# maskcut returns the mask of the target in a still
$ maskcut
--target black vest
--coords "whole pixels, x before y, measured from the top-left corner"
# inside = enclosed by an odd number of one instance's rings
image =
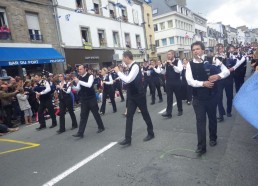
[[[245,61],[236,69],[234,73],[235,73],[236,76],[245,76],[247,63],[246,60],[246,59],[245,57]],[[241,53],[238,57],[239,60],[241,60],[243,56]]]
[[[86,100],[93,99],[91,98],[96,98],[95,89],[94,91],[93,83],[92,86],[89,88],[81,85],[80,88],[81,88],[79,92],[79,94],[81,101]],[[88,73],[83,77],[80,76],[79,79],[81,81],[88,82],[88,80],[91,74]]]
[[[148,66],[144,67],[143,66],[143,71],[148,71],[148,69],[149,71]],[[144,79],[146,79],[150,77],[146,74],[148,73],[144,73]]]
[[[34,89],[34,91],[39,92],[39,93],[46,89],[45,85],[44,84],[46,80],[42,80],[39,84],[38,82],[37,85]],[[41,95],[40,94],[39,100],[42,101],[46,100],[47,99],[51,99],[52,98],[51,95],[51,91],[48,92],[48,93]]]
[[[131,82],[127,84],[127,94],[128,98],[133,97],[135,97],[144,96],[145,92],[143,87],[142,74],[139,66],[139,71],[135,79]],[[133,63],[129,69],[129,74],[131,70],[134,65],[139,65],[135,63]]]
[[[71,98],[71,95],[66,93],[66,92],[63,91],[64,90],[59,89],[58,92],[59,98],[60,100],[67,99]],[[68,89],[70,85],[69,83],[69,86],[67,86],[67,83],[63,85],[63,89],[66,91],[68,90],[66,89]]]
[[[193,96],[199,100],[207,100],[212,98],[217,93],[217,89],[216,82],[213,88],[199,87],[193,87]],[[192,61],[191,60],[190,64],[192,72],[192,75],[194,80],[203,81],[207,81],[208,79],[208,75],[206,71],[205,72],[204,64],[202,63],[195,63]]]
[[[108,90],[112,89],[113,85],[111,84],[104,84],[103,86],[104,90]],[[109,75],[111,74],[108,74],[107,74],[106,78],[103,78],[103,81],[110,82],[110,80]],[[112,76],[113,75],[111,75],[111,76]]]
[[[168,64],[166,64],[166,79],[167,83],[179,83],[180,81],[180,73],[176,73],[173,67],[174,66],[172,66]],[[173,65],[178,66],[178,60],[176,59],[173,63]]]

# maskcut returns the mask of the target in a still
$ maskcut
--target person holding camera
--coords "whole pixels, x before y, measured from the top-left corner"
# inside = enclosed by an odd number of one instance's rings
[[[36,93],[36,96],[39,100],[40,102],[38,110],[38,118],[40,126],[41,127],[39,127],[35,129],[39,131],[46,128],[46,124],[44,114],[46,107],[48,110],[48,112],[52,120],[52,125],[48,128],[53,128],[57,126],[57,123],[54,108],[52,101],[51,88],[49,82],[46,80],[42,79],[42,74],[38,73],[40,74],[36,74],[34,78],[37,83],[37,86],[33,88]]]
[[[57,132],[59,134],[65,132],[65,117],[66,111],[67,109],[69,113],[72,121],[72,126],[71,130],[72,130],[78,127],[78,126],[75,114],[73,108],[73,102],[71,94],[71,88],[72,82],[68,82],[66,78],[65,76],[64,78],[64,74],[59,74],[59,81],[60,81],[59,85],[56,86],[59,100],[59,106],[60,110],[59,114],[60,128]]]

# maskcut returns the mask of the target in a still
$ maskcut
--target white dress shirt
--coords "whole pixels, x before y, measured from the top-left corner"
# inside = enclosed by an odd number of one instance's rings
[[[79,80],[75,88],[74,86],[73,89],[79,91],[81,88],[81,86],[88,87],[88,88],[92,87],[92,85],[94,81],[93,75],[90,75],[88,79],[88,82],[86,82]],[[85,77],[87,73],[86,71],[86,73],[81,77]]]
[[[123,74],[122,72],[118,72],[118,75],[121,79],[123,81],[126,83],[131,83],[137,76],[139,72],[139,70],[140,70],[138,65],[133,65],[135,63],[135,61],[133,61],[128,67],[129,69],[132,65],[134,66],[132,68],[128,75]]]
[[[62,89],[62,91],[63,91],[68,94],[70,94],[71,90],[70,82],[66,83],[66,81],[63,85],[67,84],[65,85],[67,85],[67,90],[63,90],[65,89],[62,87],[62,83],[60,81],[59,86],[63,88]]]
[[[108,75],[107,73],[103,78],[104,79],[102,80],[106,82],[104,84],[108,85],[112,85],[113,83],[113,79],[110,73],[109,77],[109,81],[105,81],[105,80]]]
[[[41,91],[40,94],[43,95],[48,93],[52,90],[51,89],[49,82],[46,80],[42,80],[38,83],[41,83],[43,81],[44,86],[46,87],[45,90]]]
[[[190,67],[190,62],[189,62],[186,67],[186,79],[189,85],[193,87],[203,87],[203,85],[204,81],[199,81],[194,79],[192,74],[191,65]],[[230,73],[230,72],[224,64],[223,66],[223,63],[219,60],[214,58],[213,64],[211,65],[220,66],[221,72],[218,74],[222,80],[223,79],[226,78]],[[200,62],[195,59],[193,59],[193,63],[203,63],[203,61]],[[204,55],[200,58],[203,60],[204,60],[205,56]]]
[[[181,60],[178,60],[177,66],[173,65],[173,68],[176,73],[181,73],[183,69],[183,66]],[[166,65],[164,69],[160,68],[161,69],[160,73],[159,71],[154,71],[158,73],[165,74],[166,72]],[[174,58],[172,62],[172,63],[177,59]]]

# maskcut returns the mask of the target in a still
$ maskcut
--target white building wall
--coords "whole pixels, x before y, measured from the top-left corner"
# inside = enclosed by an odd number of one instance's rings
[[[121,22],[117,21],[110,17],[109,10],[102,8],[103,15],[104,16],[95,15],[93,11],[89,11],[93,8],[93,0],[86,0],[86,5],[87,13],[77,13],[75,0],[58,0],[58,13],[62,38],[62,40],[65,44],[66,47],[82,47],[82,39],[81,34],[80,27],[89,27],[90,31],[91,42],[93,47],[100,47],[99,45],[98,34],[97,30],[101,29],[105,30],[107,45],[110,48],[114,48],[113,37],[113,31],[117,31],[119,33],[120,45],[122,48],[126,48],[125,43],[124,33],[130,33],[131,44],[131,48],[137,48],[136,41],[136,34],[140,35],[142,48],[145,48],[145,39],[144,30],[141,24],[143,22],[142,17],[142,13],[141,6],[135,4],[131,6],[124,0],[119,0],[117,1],[127,7],[127,11],[128,19],[129,23]],[[133,9],[137,10],[138,14],[138,20],[139,24],[135,26],[133,19]],[[121,9],[116,6],[117,17],[121,16]],[[102,7],[109,5],[107,0],[102,0]],[[69,20],[65,19],[69,15]]]

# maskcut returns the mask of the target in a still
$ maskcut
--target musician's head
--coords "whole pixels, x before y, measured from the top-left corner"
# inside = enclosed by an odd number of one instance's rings
[[[64,74],[60,73],[58,76],[59,81],[61,81],[65,80]]]
[[[87,70],[86,66],[82,65],[81,64],[78,68],[78,73],[80,76],[84,75],[87,71]]]
[[[126,65],[128,65],[132,63],[133,59],[133,53],[132,55],[131,51],[125,51],[123,54],[123,63],[124,61]]]
[[[2,84],[0,88],[1,90],[6,91],[8,90],[8,85],[4,84]]]
[[[228,52],[230,53],[234,53],[236,49],[234,45],[230,45],[228,48]]]
[[[39,81],[42,79],[42,74],[41,73],[37,73],[36,75],[35,73],[34,80],[38,82]]]
[[[192,43],[191,48],[191,50],[193,54],[194,58],[198,58],[202,56],[203,56],[204,52],[205,52],[205,48],[204,44],[200,41],[195,41],[197,42]]]
[[[182,58],[184,59],[182,60],[184,65],[185,65],[190,61],[186,58]]]
[[[144,67],[148,66],[148,61],[144,61],[143,65]]]
[[[222,43],[218,43],[216,46],[217,53],[220,54],[224,52],[224,45]]]
[[[101,73],[102,76],[106,75],[108,73],[108,69],[106,68],[102,68]]]
[[[175,57],[175,51],[173,50],[169,50],[167,53],[167,60],[173,60]]]

